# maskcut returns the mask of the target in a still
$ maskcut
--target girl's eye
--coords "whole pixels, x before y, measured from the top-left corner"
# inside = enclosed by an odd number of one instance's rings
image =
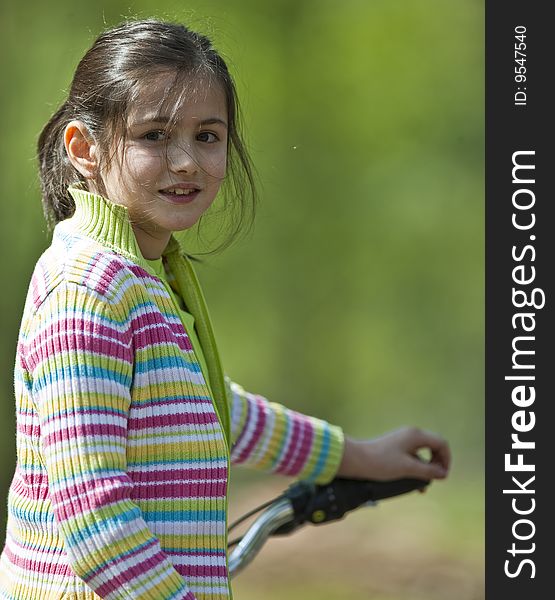
[[[205,132],[200,132],[197,137],[198,140],[204,142],[213,143],[219,141],[219,139],[217,135],[213,133],[208,131],[203,131]]]
[[[154,130],[156,131],[152,131],[148,132],[142,136],[144,140],[145,139],[149,141],[162,141],[166,138],[166,133],[162,130]]]

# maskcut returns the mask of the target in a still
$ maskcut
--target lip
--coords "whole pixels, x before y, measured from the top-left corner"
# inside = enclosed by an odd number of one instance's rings
[[[202,190],[197,184],[187,182],[183,182],[166,187],[158,192],[169,202],[175,204],[188,204],[194,200]],[[195,190],[185,195],[181,195],[169,193],[169,189],[176,189]]]

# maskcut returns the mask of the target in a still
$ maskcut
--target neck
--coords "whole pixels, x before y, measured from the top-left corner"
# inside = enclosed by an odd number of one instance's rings
[[[151,233],[144,230],[137,225],[132,223],[132,226],[135,236],[143,257],[148,260],[154,260],[160,258],[169,241],[172,232],[161,232],[155,236]]]

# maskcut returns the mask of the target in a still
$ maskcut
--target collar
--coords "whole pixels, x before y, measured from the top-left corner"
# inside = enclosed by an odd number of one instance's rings
[[[68,190],[75,202],[75,211],[72,217],[61,222],[64,228],[69,227],[73,229],[126,257],[150,272],[154,269],[147,261],[142,254],[131,224],[127,207],[110,201],[102,196],[71,185]],[[177,253],[183,255],[184,251],[179,242],[172,234],[161,256],[167,256]]]

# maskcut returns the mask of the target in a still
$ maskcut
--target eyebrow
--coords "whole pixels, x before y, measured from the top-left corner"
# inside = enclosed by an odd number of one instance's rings
[[[132,123],[133,126],[139,126],[144,125],[150,123],[167,123],[171,120],[169,116],[161,115],[147,115],[147,116],[138,121]],[[219,118],[215,117],[211,117],[201,121],[198,123],[202,126],[214,124],[220,124],[226,128],[228,127],[227,123],[223,120]]]

